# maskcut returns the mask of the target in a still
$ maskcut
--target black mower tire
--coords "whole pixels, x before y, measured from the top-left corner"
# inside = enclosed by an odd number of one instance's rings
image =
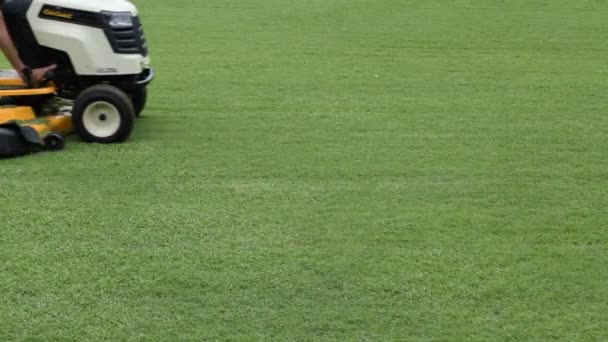
[[[138,118],[143,111],[146,105],[147,99],[147,92],[148,92],[146,87],[142,87],[135,90],[132,95],[131,98],[133,105],[136,118],[137,116]]]
[[[65,147],[65,140],[64,136],[58,133],[53,132],[48,134],[43,138],[43,142],[47,151],[59,151],[64,149]]]
[[[106,84],[102,84],[89,87],[82,92],[75,100],[72,112],[72,119],[75,132],[83,141],[107,144],[123,142],[128,139],[133,130],[135,121],[135,112],[132,101],[126,93],[120,89],[114,86]],[[104,129],[103,125],[109,115],[112,120],[118,120],[116,129],[110,128],[102,134],[94,131],[93,127],[87,127],[87,123],[92,124],[97,124]],[[111,112],[108,114],[102,112],[98,114],[89,106],[99,106],[100,104]]]

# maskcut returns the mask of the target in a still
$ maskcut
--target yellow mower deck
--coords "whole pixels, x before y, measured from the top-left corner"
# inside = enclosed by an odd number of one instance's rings
[[[65,114],[61,114],[37,117],[33,109],[27,106],[0,106],[0,124],[12,122],[22,125],[26,125],[36,130],[41,136],[49,132],[54,132],[66,135],[72,132],[72,125],[70,116]],[[27,96],[51,95],[56,93],[56,88],[51,84],[47,86],[36,88],[28,88],[15,70],[0,70],[0,98],[4,97]]]
[[[31,106],[0,105],[0,157],[17,155],[42,149],[61,149],[63,145],[63,137],[73,132],[71,113],[58,113],[51,115],[38,116]],[[56,90],[53,85],[37,88],[30,88],[26,86],[15,72],[3,70],[0,74],[0,98],[13,98],[23,96],[55,95]]]
[[[5,107],[0,107],[0,124],[9,123],[15,123],[21,126],[27,126],[33,128],[42,138],[49,133],[59,133],[65,136],[73,132],[71,116],[67,114],[60,114],[43,116],[37,117],[31,107],[21,106],[7,106]]]

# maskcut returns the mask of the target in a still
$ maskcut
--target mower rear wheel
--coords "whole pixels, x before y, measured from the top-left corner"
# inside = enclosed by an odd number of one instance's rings
[[[141,113],[145,107],[147,100],[147,89],[146,87],[142,87],[135,90],[131,96],[131,98],[133,105],[135,113],[135,116],[138,117]]]
[[[72,118],[75,131],[83,141],[89,142],[106,143],[124,142],[130,135],[134,127],[135,113],[131,100],[127,94],[120,89],[111,85],[102,84],[90,87],[86,89],[76,98],[72,112]]]

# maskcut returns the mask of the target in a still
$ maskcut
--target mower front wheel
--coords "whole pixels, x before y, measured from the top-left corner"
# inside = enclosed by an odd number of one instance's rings
[[[75,131],[83,141],[89,142],[106,143],[124,142],[130,135],[133,129],[135,120],[135,112],[131,100],[127,94],[120,89],[111,85],[103,84],[93,86],[86,89],[76,98],[72,112],[72,118]]]

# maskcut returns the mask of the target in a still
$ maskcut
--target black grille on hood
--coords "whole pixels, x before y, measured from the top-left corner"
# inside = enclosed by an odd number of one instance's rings
[[[142,25],[138,17],[133,17],[133,27],[125,28],[113,28],[108,25],[105,30],[114,52],[121,54],[140,54],[147,57],[148,52],[148,48]]]

